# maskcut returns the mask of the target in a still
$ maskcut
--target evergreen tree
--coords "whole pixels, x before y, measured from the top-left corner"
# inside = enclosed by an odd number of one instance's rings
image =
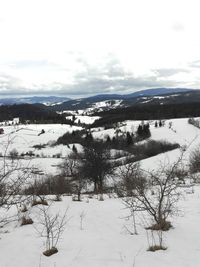
[[[75,145],[73,143],[72,151],[76,154],[77,153],[77,149]]]
[[[111,139],[109,135],[108,134],[106,142],[109,143],[111,142]]]
[[[112,174],[113,170],[112,166],[109,160],[110,156],[110,153],[108,149],[100,143],[96,142],[93,142],[92,144],[84,148],[83,158],[81,172],[84,178],[88,180],[90,182],[94,183],[94,189],[95,193],[100,193],[102,194],[104,190],[104,185],[105,179],[107,174]]]
[[[128,146],[133,144],[133,141],[132,137],[129,132],[127,132],[126,137],[126,142]]]
[[[143,134],[143,128],[140,124],[137,129],[137,134],[138,136],[142,136]]]
[[[87,132],[85,138],[86,145],[87,144],[91,144],[89,143],[93,142],[93,137],[91,133],[89,132]]]
[[[143,128],[143,136],[146,138],[150,137],[151,134],[150,131],[149,127],[150,129],[149,123],[148,123],[144,125]]]

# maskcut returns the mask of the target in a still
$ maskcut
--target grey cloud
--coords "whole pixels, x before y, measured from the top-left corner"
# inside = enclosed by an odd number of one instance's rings
[[[19,92],[24,90],[21,88],[20,83],[21,83],[20,79],[17,78],[9,75],[8,74],[0,73],[0,95],[11,95],[14,93],[12,92],[19,91]]]
[[[197,60],[192,62],[188,65],[191,67],[196,68],[200,68],[200,60]]]
[[[93,66],[89,65],[87,61],[85,59],[81,58],[80,57],[77,61],[83,65],[85,70],[82,72],[75,75],[76,80],[77,80],[84,77],[100,77],[104,76],[109,77],[116,77],[124,75],[124,71],[119,61],[115,58],[113,58],[105,59],[103,63],[102,62],[100,66]]]
[[[180,72],[188,72],[183,69],[156,69],[151,76],[145,76],[137,77],[132,73],[125,71],[119,61],[115,57],[111,57],[105,60],[102,64],[95,67],[90,65],[85,59],[80,57],[79,60],[84,67],[83,70],[75,75],[73,84],[64,84],[59,82],[59,81],[50,85],[36,85],[31,88],[25,88],[21,86],[21,81],[14,77],[0,73],[0,95],[62,95],[74,97],[85,96],[108,93],[127,93],[147,88],[166,87],[176,87],[182,85],[177,82],[170,80],[170,76]]]
[[[189,70],[181,68],[160,68],[162,69],[157,69],[153,70],[157,76],[165,78],[165,77],[169,77],[175,75],[179,73],[189,73]]]
[[[59,94],[78,95],[89,95],[109,93],[126,93],[139,90],[140,89],[148,88],[165,87],[169,87],[178,86],[178,82],[167,81],[156,79],[158,78],[154,76],[143,78],[145,77],[129,77],[131,76],[124,77],[124,76],[117,79],[113,78],[108,79],[101,77],[103,78],[91,78],[87,80],[78,82],[75,84],[70,86],[64,85],[60,85],[60,89],[58,90]]]

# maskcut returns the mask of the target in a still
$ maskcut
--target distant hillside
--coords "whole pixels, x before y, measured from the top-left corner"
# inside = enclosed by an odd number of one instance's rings
[[[57,105],[55,105],[51,108],[57,111],[72,110],[92,109],[96,112],[99,108],[99,111],[108,110],[113,108],[131,106],[136,104],[141,103],[149,99],[149,101],[155,101],[157,96],[163,97],[163,98],[171,96],[173,97],[175,94],[179,96],[183,94],[192,93],[197,90],[193,90],[184,88],[157,88],[155,89],[150,89],[139,91],[129,94],[125,95],[113,94],[105,94],[84,98],[72,100],[67,101]]]
[[[198,102],[167,104],[162,105],[158,104],[151,104],[137,105],[129,107],[119,108],[103,112],[97,113],[102,119],[97,120],[93,123],[91,127],[99,127],[119,122],[127,120],[151,120],[170,119],[175,118],[196,117],[200,117],[200,101]]]
[[[60,115],[55,112],[50,110],[46,107],[44,105],[38,104],[20,104],[18,105],[6,105],[0,106],[0,121],[11,120],[16,117],[19,117],[21,122],[27,121],[41,123],[67,123],[67,121],[64,116]]]
[[[50,105],[61,103],[65,101],[67,101],[71,99],[66,97],[48,96],[31,96],[33,97],[15,98],[0,98],[0,105],[5,105],[22,104],[37,104],[35,103]]]
[[[146,96],[154,96],[170,94],[180,93],[184,93],[188,92],[193,91],[192,89],[182,88],[156,88],[152,89],[148,89],[139,91],[126,95],[125,94],[125,98],[135,97]]]

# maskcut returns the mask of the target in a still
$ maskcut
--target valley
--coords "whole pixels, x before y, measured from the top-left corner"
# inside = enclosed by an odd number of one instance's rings
[[[199,212],[198,208],[200,189],[200,170],[196,171],[191,170],[191,157],[199,147],[200,139],[199,116],[192,121],[188,117],[180,118],[140,120],[119,120],[98,126],[99,122],[108,118],[95,110],[106,103],[101,102],[92,109],[86,109],[62,112],[62,116],[66,119],[66,123],[44,123],[20,122],[15,124],[11,121],[1,121],[0,150],[1,184],[9,186],[0,197],[2,203],[0,207],[0,244],[2,253],[1,260],[1,266],[23,267],[28,266],[52,267],[113,266],[156,266],[193,267],[195,262],[199,262]],[[162,208],[169,202],[172,210],[168,212],[167,218],[172,226],[168,231],[156,230],[148,230],[155,222],[151,214],[151,209],[157,210],[157,203],[165,181],[170,190],[160,203]],[[44,218],[55,221],[54,235],[61,220],[65,220],[61,236],[56,244],[57,252],[49,257],[45,256],[47,237],[45,233],[47,225],[42,223]],[[139,175],[138,185],[144,180],[147,185],[145,195],[128,195],[129,189],[124,190],[126,179],[135,179]],[[96,190],[92,174],[99,172],[103,175],[101,188],[98,180]],[[149,210],[141,200],[144,196],[150,205]],[[7,190],[11,191],[11,196],[7,197]],[[139,132],[148,129],[147,133]],[[134,203],[141,203],[138,207]],[[94,158],[96,163],[92,163]]]

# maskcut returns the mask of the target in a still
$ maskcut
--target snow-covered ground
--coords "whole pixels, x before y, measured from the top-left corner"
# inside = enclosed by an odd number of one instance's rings
[[[106,266],[111,267],[128,267],[132,266],[143,267],[196,267],[200,261],[200,231],[199,224],[200,216],[199,209],[200,187],[195,185],[194,194],[188,194],[183,191],[183,197],[178,205],[179,211],[179,215],[173,218],[172,221],[174,228],[164,234],[164,244],[168,249],[164,251],[150,252],[147,251],[148,245],[146,231],[143,224],[137,219],[138,235],[131,235],[126,231],[126,227],[131,230],[131,221],[125,219],[128,211],[125,210],[121,200],[113,198],[107,198],[102,202],[95,199],[89,199],[89,204],[86,197],[81,203],[71,201],[71,197],[63,197],[63,202],[54,202],[51,208],[53,214],[59,211],[62,213],[69,207],[67,215],[70,219],[67,225],[61,240],[58,246],[59,252],[48,258],[41,254],[45,250],[44,243],[44,239],[40,237],[35,229],[37,218],[38,208],[31,208],[30,217],[35,221],[35,225],[19,226],[16,222],[1,229],[0,234],[1,261],[0,267],[33,267],[37,266],[46,267],[85,267],[102,267]],[[83,230],[80,229],[80,215],[84,213],[83,226]]]
[[[34,150],[33,146],[42,144],[41,145],[49,143],[50,144],[55,141],[66,132],[70,132],[83,129],[82,128],[82,127],[66,125],[54,124],[33,124],[29,125],[9,126],[2,127],[4,128],[4,134],[0,135],[1,146],[7,146],[9,143],[9,150],[11,150],[15,147],[17,149],[19,153],[25,152],[30,150]],[[43,129],[45,132],[44,134],[40,134]]]
[[[188,160],[190,154],[194,149],[200,145],[200,129],[188,123],[188,118],[184,118],[182,119],[173,119],[164,121],[164,126],[160,127],[155,127],[155,121],[144,121],[144,123],[150,123],[151,138],[149,139],[159,141],[161,140],[179,144],[187,150],[184,153],[184,160]],[[127,121],[122,123],[122,126],[118,127],[117,130],[113,128],[104,130],[103,128],[96,128],[92,129],[92,133],[94,138],[107,140],[106,139],[108,135],[112,138],[118,133],[118,135],[122,135],[124,133],[128,131],[134,133],[137,129],[138,125],[141,124],[141,121]],[[146,159],[141,162],[143,167],[149,169],[154,169],[158,167],[162,163],[166,162],[166,164],[173,163],[179,157],[181,153],[180,148],[163,154],[160,154],[154,157]]]
[[[30,125],[8,126],[3,127],[4,129],[4,134],[0,135],[0,152],[4,155],[5,151],[9,156],[9,152],[16,148],[19,155],[32,151],[36,155],[31,159],[29,158],[24,160],[20,160],[23,165],[27,167],[27,161],[30,167],[31,166],[40,170],[45,174],[56,174],[57,170],[57,166],[62,160],[61,158],[66,156],[72,153],[72,149],[73,145],[60,145],[52,146],[57,140],[61,136],[65,133],[83,129],[80,127],[67,125],[53,124],[39,124],[41,125],[33,124]],[[82,151],[82,146],[78,144],[75,145],[78,151]],[[46,146],[38,150],[34,146],[37,145],[44,145]],[[0,167],[3,161],[3,158],[0,158]],[[43,129],[46,133],[39,135]]]
[[[164,126],[155,128],[155,121],[144,121],[143,123],[147,123],[148,122],[150,124],[151,138],[151,139],[156,140],[165,140],[173,143],[177,142],[181,145],[189,145],[192,143],[196,142],[198,138],[200,135],[200,130],[192,125],[188,124],[188,118],[185,118],[181,119],[177,119],[165,120],[164,122]],[[121,122],[122,126],[120,126],[115,129],[113,128],[104,130],[101,126],[101,128],[96,128],[92,129],[93,133],[93,137],[101,139],[106,139],[108,135],[112,138],[114,135],[115,137],[117,130],[119,135],[123,133],[128,131],[133,133],[136,132],[138,125],[141,124],[141,121],[126,121],[122,123]],[[171,128],[169,128],[170,123],[171,124]],[[199,141],[200,143],[200,138]]]
[[[40,157],[32,159],[33,166],[40,168],[45,173],[54,173],[58,170],[54,167],[62,160],[56,158],[57,156],[62,158],[68,155],[72,152],[73,143],[68,146],[64,145],[51,146],[55,141],[66,132],[70,132],[83,129],[82,127],[56,124],[45,125],[35,125],[30,125],[8,126],[3,127],[5,133],[0,136],[0,143],[1,153],[3,154],[8,144],[8,152],[16,148],[19,154],[31,151]],[[185,159],[188,159],[191,151],[200,144],[200,129],[188,123],[188,118],[178,119],[166,120],[163,127],[155,127],[155,121],[147,121],[150,123],[151,139],[154,140],[165,140],[172,143],[178,143],[182,146],[186,146],[187,150],[184,155]],[[115,129],[113,128],[104,130],[103,127],[92,129],[92,134],[94,138],[107,140],[106,139],[108,135],[112,138],[112,136],[126,134],[127,131],[135,133],[141,121],[124,121],[120,126]],[[180,150],[174,150],[142,161],[143,168],[153,168],[162,162],[170,163],[177,159],[180,154]],[[81,116],[85,122],[90,123],[93,119],[93,117],[87,116]],[[34,148],[35,145],[43,145],[47,145],[43,148],[39,149]],[[82,148],[79,144],[75,144],[76,148],[81,152]],[[46,132],[40,135],[42,128]]]
[[[101,118],[99,116],[95,116],[79,115],[75,115],[75,123],[80,123],[78,122],[85,124],[92,124],[97,120]],[[67,119],[71,119],[72,121],[73,117],[74,116],[69,116],[71,117],[66,117]]]
[[[105,196],[105,201],[98,201],[95,197],[91,199],[85,196],[82,202],[73,202],[70,196],[64,196],[62,202],[53,202],[51,209],[52,213],[63,212],[69,207],[67,215],[70,219],[58,247],[58,253],[48,258],[43,255],[45,239],[39,237],[36,230],[38,207],[30,208],[29,215],[35,221],[33,225],[20,226],[18,222],[13,222],[0,229],[0,244],[1,254],[0,267],[89,267],[167,267],[197,267],[200,261],[200,229],[199,225],[200,217],[199,207],[200,193],[200,185],[194,185],[194,194],[186,188],[181,188],[183,195],[178,205],[178,214],[171,219],[174,228],[164,234],[164,244],[168,249],[164,251],[147,252],[148,245],[147,236],[144,224],[139,220],[139,216],[136,216],[139,235],[130,235],[126,229],[131,229],[133,223],[125,218],[128,213],[119,198]],[[2,149],[10,139],[11,146],[21,152],[32,150],[33,145],[52,143],[60,136],[66,132],[81,129],[81,127],[62,125],[28,125],[17,128],[10,126],[4,127],[5,134],[0,136]],[[183,146],[187,146],[184,159],[187,160],[191,151],[200,144],[200,129],[188,124],[188,118],[165,121],[165,126],[154,128],[154,121],[150,121],[151,138],[155,140],[166,140],[170,142],[177,142]],[[49,146],[36,151],[47,157],[31,159],[32,164],[47,173],[56,173],[57,165],[61,162],[62,158],[52,158],[51,156],[57,153],[67,154],[72,151],[72,143],[70,147],[64,146]],[[142,168],[155,170],[164,162],[169,165],[180,156],[180,150],[178,149],[146,159],[141,162]],[[128,121],[120,127],[122,132],[127,131],[134,132],[141,121]],[[93,136],[97,138],[104,138],[108,134],[112,137],[115,133],[114,129],[105,130],[94,129]],[[82,231],[80,228],[81,214],[84,214]],[[45,133],[38,136],[43,128]],[[75,144],[80,150],[82,148]]]

